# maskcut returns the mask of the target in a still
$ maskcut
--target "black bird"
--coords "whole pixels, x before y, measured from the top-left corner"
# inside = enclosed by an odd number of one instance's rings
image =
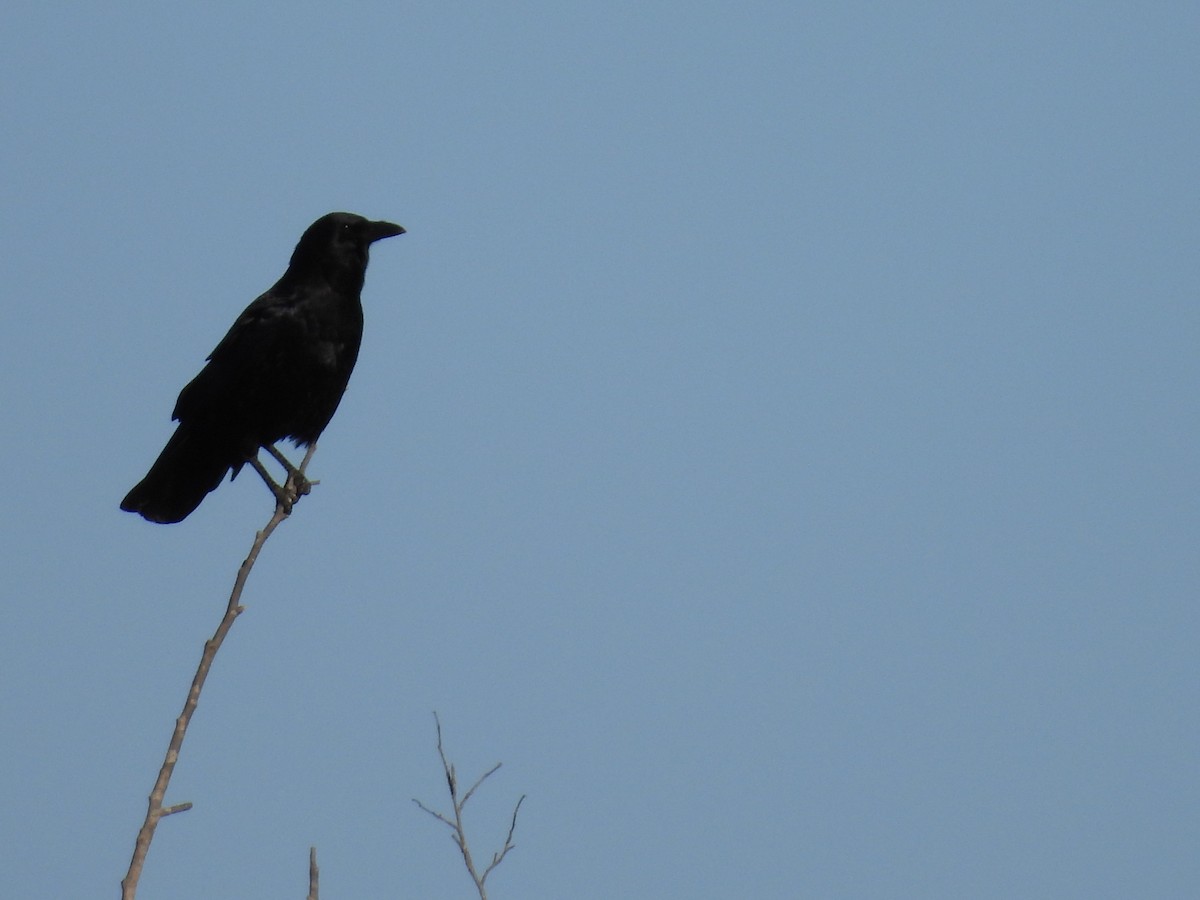
[[[314,443],[330,421],[341,400],[357,358],[362,338],[363,316],[360,298],[372,242],[406,232],[402,226],[342,212],[322,216],[304,232],[281,279],[247,307],[210,355],[206,366],[180,393],[171,418],[180,423],[148,473],[125,497],[120,507],[157,523],[176,523],[186,518],[232,469],[233,477],[264,447],[276,454],[273,444],[288,437],[300,447]]]

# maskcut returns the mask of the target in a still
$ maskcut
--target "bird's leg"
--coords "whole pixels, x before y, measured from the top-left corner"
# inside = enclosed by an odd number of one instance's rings
[[[318,483],[308,480],[304,474],[303,470],[307,465],[315,449],[315,444],[310,445],[300,468],[295,467],[275,445],[269,444],[264,447],[281,465],[288,473],[287,483],[293,486],[298,497],[311,493],[311,485]]]

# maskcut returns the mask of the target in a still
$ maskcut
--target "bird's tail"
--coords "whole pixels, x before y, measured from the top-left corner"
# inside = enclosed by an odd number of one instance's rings
[[[138,513],[148,521],[159,523],[175,523],[181,521],[197,508],[204,498],[220,484],[227,472],[236,462],[229,450],[193,427],[180,424],[147,474],[127,495],[121,503],[121,510]]]

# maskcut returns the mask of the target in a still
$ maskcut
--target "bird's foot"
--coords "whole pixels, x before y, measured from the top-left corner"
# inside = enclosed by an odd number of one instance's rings
[[[249,462],[275,496],[278,508],[286,515],[290,515],[292,508],[299,498],[309,494],[318,481],[308,479],[300,469],[296,467],[273,445],[267,445],[265,449],[280,462],[287,472],[287,477],[282,485],[276,482],[267,471],[257,456],[251,458]]]
[[[313,486],[319,483],[319,481],[309,479],[297,469],[289,473],[284,485],[284,492],[291,498],[293,503],[301,497],[310,494]]]

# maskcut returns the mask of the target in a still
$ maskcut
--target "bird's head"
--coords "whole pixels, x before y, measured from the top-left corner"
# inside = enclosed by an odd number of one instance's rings
[[[334,212],[317,219],[303,234],[291,258],[291,268],[295,270],[344,270],[357,273],[360,278],[367,265],[369,247],[374,241],[405,233],[404,227],[385,221],[374,221],[352,213]]]

